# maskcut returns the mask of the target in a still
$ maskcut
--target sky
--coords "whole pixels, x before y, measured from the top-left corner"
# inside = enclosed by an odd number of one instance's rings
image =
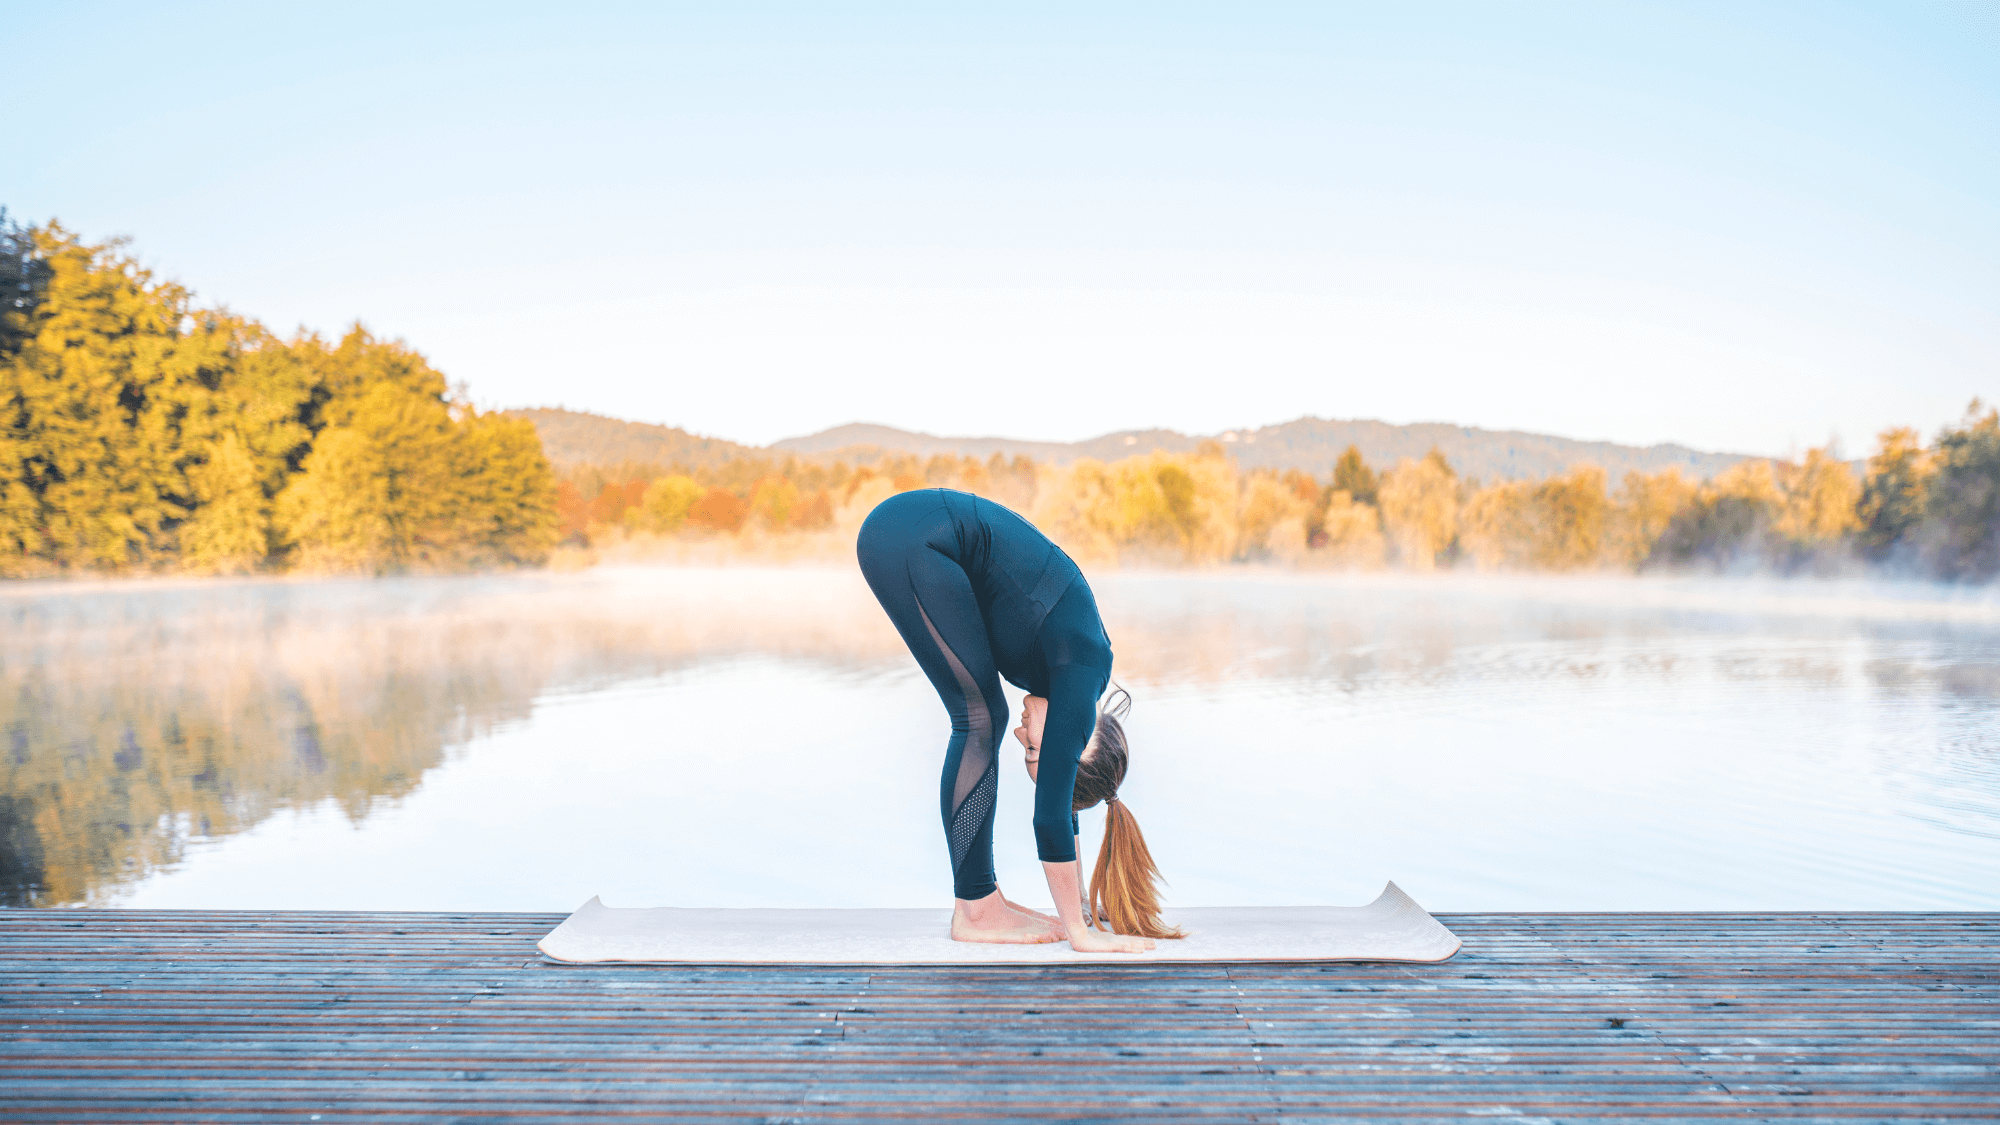
[[[2000,0],[1888,3],[540,4],[48,4],[0,0],[11,40],[8,142],[0,152],[0,200],[19,221],[61,223],[93,240],[124,234],[147,266],[272,327],[337,333],[355,321],[415,346],[484,407],[563,405],[761,444],[855,420],[940,433],[1065,440],[1154,425],[1203,434],[1315,416],[1426,421],[1782,456],[1833,440],[1854,457],[1892,424],[1935,432],[1977,396],[2000,400]]]

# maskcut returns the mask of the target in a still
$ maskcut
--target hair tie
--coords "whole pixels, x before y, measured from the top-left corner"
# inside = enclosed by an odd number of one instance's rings
[[[1117,803],[1118,798],[1115,792],[1105,798],[1105,802],[1107,805]]]

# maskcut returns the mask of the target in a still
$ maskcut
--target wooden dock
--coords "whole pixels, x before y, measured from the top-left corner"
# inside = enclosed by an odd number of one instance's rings
[[[928,1121],[1250,1122],[1415,1121],[1570,1122],[1646,1120],[2000,1121],[2000,914],[1441,914],[1467,944],[1446,964],[1217,965],[1101,968],[567,967],[541,963],[532,946],[560,915],[0,910],[0,1121],[741,1122]]]

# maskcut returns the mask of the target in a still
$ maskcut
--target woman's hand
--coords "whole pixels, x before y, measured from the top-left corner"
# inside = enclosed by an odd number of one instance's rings
[[[1084,922],[1080,891],[1080,863],[1073,860],[1068,862],[1042,862],[1051,892],[1061,915],[1061,929],[1076,952],[1136,954],[1155,949],[1155,943],[1147,938],[1105,933],[1091,928]]]
[[[1021,724],[1012,732],[1026,751],[1025,760],[1028,773],[1032,781],[1036,780],[1040,745],[1045,728],[1048,704],[1045,698],[1029,695],[1024,698],[1021,714]]]

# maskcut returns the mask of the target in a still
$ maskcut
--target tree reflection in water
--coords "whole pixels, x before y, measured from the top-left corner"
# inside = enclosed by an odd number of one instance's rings
[[[828,675],[914,675],[906,651],[852,569],[685,568],[475,578],[16,585],[0,595],[0,902],[17,906],[105,903],[184,856],[191,842],[243,832],[280,811],[335,804],[355,823],[413,792],[455,749],[531,716],[538,701],[743,657],[806,660]],[[1230,723],[1252,728],[1265,701],[1291,697],[1376,738],[1401,739],[1410,716],[1452,714],[1540,731],[1514,707],[1560,711],[1579,682],[1606,698],[1744,683],[1864,693],[1887,709],[1915,699],[1944,725],[1915,750],[1878,749],[1889,787],[1918,790],[1915,813],[1955,832],[1985,835],[2000,818],[1990,719],[2000,692],[2000,612],[1984,600],[1777,583],[1318,575],[1232,570],[1093,575],[1125,683],[1145,686],[1149,701],[1211,695]],[[1203,760],[1167,736],[1156,761]]]

